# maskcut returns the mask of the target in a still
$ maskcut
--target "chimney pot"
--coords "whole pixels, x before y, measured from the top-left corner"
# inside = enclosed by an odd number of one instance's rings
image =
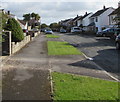
[[[8,15],[10,15],[10,11],[8,11]]]
[[[106,9],[105,5],[104,4],[103,9]]]

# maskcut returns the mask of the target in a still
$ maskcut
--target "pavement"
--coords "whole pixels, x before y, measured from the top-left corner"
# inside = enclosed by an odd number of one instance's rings
[[[75,35],[71,36],[63,34],[60,35],[60,39],[58,38],[46,38],[45,35],[41,34],[23,48],[20,51],[13,55],[7,60],[2,68],[2,99],[5,100],[23,100],[42,100],[51,101],[51,87],[49,75],[50,75],[49,70],[53,72],[58,72],[75,74],[84,76],[88,76],[96,78],[101,78],[101,79],[114,81],[116,81],[112,78],[101,69],[98,66],[95,62],[85,58],[83,55],[74,55],[48,56],[47,53],[47,41],[68,41],[69,43],[73,43],[73,41],[76,45],[76,41],[79,41],[80,45],[86,42],[84,37],[76,36]],[[83,51],[84,49],[77,47],[78,49]],[[90,41],[92,41],[96,40],[91,38],[92,40]],[[82,39],[83,37],[83,40],[79,40],[79,38]],[[92,48],[88,47],[90,48],[89,50]]]
[[[10,57],[7,61],[2,68],[2,99],[3,101],[8,100],[23,100],[21,101],[28,100],[32,100],[36,101],[37,100],[42,100],[51,101],[51,93],[49,75],[49,64],[48,57],[46,54],[46,47],[45,36],[43,35],[38,35],[33,41],[28,44],[18,52]]]

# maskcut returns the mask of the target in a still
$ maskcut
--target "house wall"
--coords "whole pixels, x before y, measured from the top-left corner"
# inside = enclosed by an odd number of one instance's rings
[[[109,26],[111,27],[115,25],[116,23],[114,20],[115,17],[117,17],[117,14],[113,15],[110,15],[109,18]]]
[[[112,8],[110,8],[107,10],[99,16],[98,17],[98,22],[95,21],[95,17],[94,19],[96,27],[98,27],[98,32],[101,32],[102,30],[102,28],[106,28],[109,27],[109,16],[107,16],[115,10]]]
[[[82,24],[82,20],[78,20],[77,22],[77,26],[80,26]]]
[[[86,17],[84,18],[82,23],[83,25],[84,26],[88,26],[90,23],[90,18],[92,15],[92,13],[90,14]]]
[[[20,23],[19,23],[22,29],[27,29],[27,22],[26,25],[24,25]]]

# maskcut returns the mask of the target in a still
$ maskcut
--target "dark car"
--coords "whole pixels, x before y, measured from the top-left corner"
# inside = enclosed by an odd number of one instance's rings
[[[97,32],[96,36],[101,36],[108,37],[112,38],[114,35],[114,33],[119,29],[117,28],[107,28],[102,31],[100,32]]]
[[[116,38],[116,49],[119,50],[120,50],[120,32],[119,34]]]
[[[110,37],[115,40],[116,38],[120,33],[120,29],[116,29],[116,30],[113,35],[113,36]]]
[[[66,33],[67,31],[65,29],[61,28],[60,31],[60,33]]]

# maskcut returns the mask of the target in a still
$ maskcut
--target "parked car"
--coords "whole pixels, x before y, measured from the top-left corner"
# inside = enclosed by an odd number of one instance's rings
[[[60,33],[66,33],[67,31],[65,29],[61,28],[60,31]]]
[[[103,30],[104,31],[98,32],[96,34],[96,36],[100,36],[109,37],[114,34],[115,29],[113,28],[107,28]]]
[[[45,29],[45,33],[48,34],[53,34],[53,31],[50,29]]]
[[[120,29],[119,28],[117,29],[116,30],[113,35],[113,36],[110,37],[115,40],[116,38],[120,33]]]
[[[42,30],[41,28],[41,32],[45,32],[45,28],[43,28]]]
[[[120,50],[120,32],[119,34],[116,38],[116,44],[115,42],[116,46],[116,49],[119,50]]]
[[[23,29],[23,30],[24,33],[28,33],[28,30],[27,29]]]
[[[104,31],[98,32],[96,34],[96,36],[101,36],[113,38],[115,32],[120,30],[119,28],[107,28],[103,30]]]
[[[71,29],[71,33],[78,33],[82,32],[82,29],[79,27],[72,27]]]

